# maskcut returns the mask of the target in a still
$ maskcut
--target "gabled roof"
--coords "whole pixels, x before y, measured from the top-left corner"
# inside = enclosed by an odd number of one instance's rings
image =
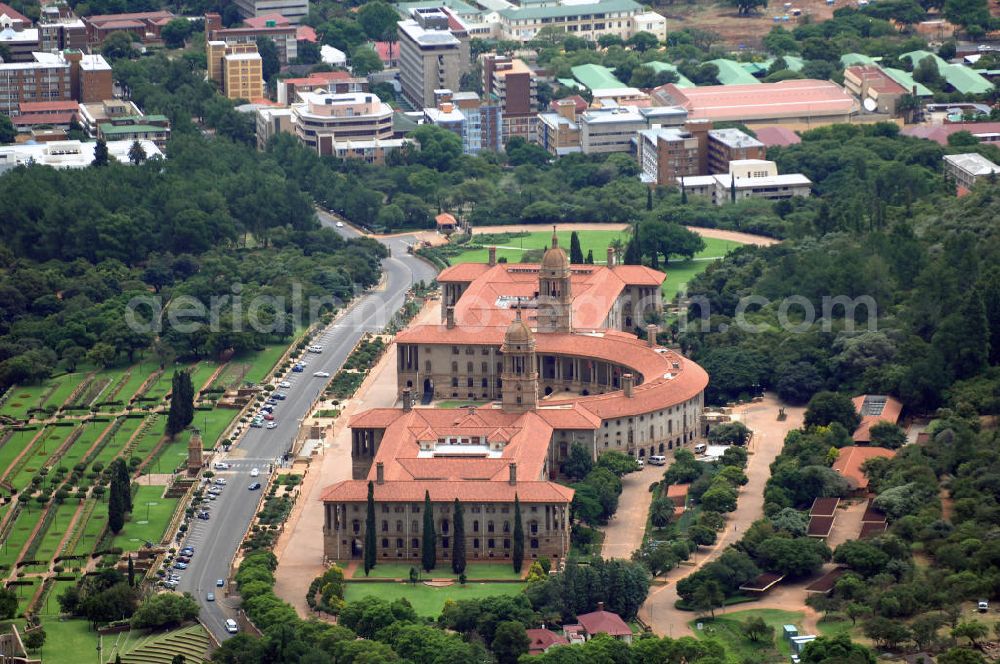
[[[555,645],[564,645],[568,644],[568,640],[563,636],[547,629],[529,629],[525,631],[529,639],[528,654],[539,654],[545,651],[549,648]]]
[[[902,404],[896,399],[890,396],[874,395],[862,395],[852,399],[855,408],[862,417],[861,423],[853,433],[852,439],[857,443],[866,443],[871,441],[871,427],[880,422],[897,423],[902,410]]]
[[[31,24],[31,20],[10,6],[4,3],[0,3],[0,17],[6,16],[14,22],[20,22],[26,25],[26,26]]]
[[[618,614],[607,611],[601,610],[577,616],[577,621],[586,631],[590,635],[602,633],[612,636],[623,636],[632,634],[631,630]]]
[[[868,485],[868,480],[860,467],[871,458],[891,458],[895,455],[894,451],[886,448],[865,446],[846,446],[838,450],[839,455],[832,468],[843,476],[855,487],[859,489],[866,489]]]

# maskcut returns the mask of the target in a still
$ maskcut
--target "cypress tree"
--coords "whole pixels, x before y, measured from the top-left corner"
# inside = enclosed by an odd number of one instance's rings
[[[652,188],[647,188],[646,210],[650,212],[653,208],[653,199]]]
[[[464,524],[464,512],[460,501],[456,498],[454,501],[454,537],[452,551],[452,569],[455,574],[463,574],[466,567],[466,548]]]
[[[169,412],[166,427],[166,433],[172,439],[192,422],[194,417],[193,401],[194,397],[194,390],[190,375],[186,371],[174,372],[172,380],[172,386]]]
[[[112,462],[112,473],[110,491],[113,495],[117,494],[119,500],[125,512],[131,512],[133,508],[131,489],[131,479],[124,459],[118,458]]]
[[[594,262],[593,249],[589,250],[588,251],[585,261],[586,264],[594,264]]]
[[[127,575],[128,583],[129,587],[135,587],[135,573],[133,557],[129,554],[128,560]]]
[[[737,197],[735,182],[735,176],[731,176],[731,184],[730,188],[731,202],[735,204]]]
[[[642,261],[642,253],[640,241],[640,225],[636,224],[633,228],[633,232],[626,246],[624,258],[624,264],[629,265],[641,265]]]
[[[435,568],[436,564],[436,538],[431,501],[429,495],[429,491],[425,491],[422,542],[422,566],[425,571],[429,571]]]
[[[111,531],[116,534],[122,530],[125,522],[125,511],[120,493],[113,490],[109,494],[108,511],[108,526]]]
[[[522,568],[524,553],[524,535],[518,494],[515,492],[514,511],[513,548],[513,568],[516,573],[520,573]]]
[[[367,505],[367,510],[365,526],[364,559],[364,572],[366,577],[376,564],[376,525],[374,499],[374,484],[370,480],[368,484]]]
[[[688,204],[688,197],[686,189],[683,182],[683,176],[681,179],[681,204]]]
[[[570,264],[581,264],[584,262],[584,258],[578,234],[576,231],[572,231],[570,241]]]

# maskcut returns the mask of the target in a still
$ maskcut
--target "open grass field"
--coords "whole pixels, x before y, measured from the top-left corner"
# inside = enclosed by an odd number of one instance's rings
[[[101,462],[106,466],[115,456],[119,454],[134,433],[137,431],[144,421],[144,418],[125,418],[119,427],[105,443],[95,458],[95,462]]]
[[[135,447],[131,451],[129,456],[144,459],[150,454],[164,434],[166,425],[167,417],[164,415],[157,415],[155,420],[136,441]]]
[[[92,422],[79,425],[82,430],[82,432],[69,449],[67,449],[57,464],[71,469],[83,460],[87,452],[97,441],[99,437],[113,425],[113,421],[105,422]]]
[[[79,373],[70,373],[56,378],[51,382],[55,383],[56,387],[49,395],[43,404],[43,407],[48,406],[58,407],[64,405],[78,385],[85,374]]]
[[[13,568],[22,549],[27,542],[35,526],[40,513],[39,506],[35,505],[29,508],[22,509],[11,526],[7,537],[0,547],[0,564]]]
[[[133,501],[133,511],[123,530],[114,537],[113,546],[120,547],[125,551],[136,551],[147,541],[159,543],[171,519],[179,501],[175,498],[162,498],[165,487],[154,485],[140,485]]]
[[[430,572],[423,572],[420,568],[420,560],[415,560],[411,563],[379,563],[375,568],[371,570],[367,578],[377,578],[408,579],[411,566],[416,567],[421,574],[421,579],[457,579],[458,575],[453,573],[447,560]],[[467,563],[466,573],[467,579],[508,580],[515,580],[520,578],[509,563]],[[352,579],[365,579],[363,567],[358,567]],[[530,561],[525,561],[524,570],[530,566]]]
[[[468,583],[464,586],[456,584],[446,587],[432,587],[421,584],[411,585],[407,583],[377,583],[352,582],[345,584],[345,598],[348,602],[359,600],[369,594],[390,602],[405,597],[412,605],[418,615],[437,618],[447,600],[475,599],[497,595],[514,595],[523,591],[523,585],[514,583]]]
[[[737,664],[746,661],[774,661],[787,660],[790,654],[789,646],[781,637],[781,627],[786,624],[799,624],[803,616],[802,612],[793,612],[774,609],[728,611],[724,614],[717,611],[715,620],[704,616],[688,623],[698,638],[717,640],[726,648],[729,663]],[[762,617],[766,624],[774,629],[773,639],[769,643],[766,637],[755,643],[746,637],[742,630],[743,622],[752,617]],[[699,622],[704,627],[700,630],[696,629]]]
[[[41,436],[20,460],[15,467],[6,478],[19,492],[29,485],[33,476],[47,463],[52,455],[73,431],[73,427],[50,427],[45,435]]]
[[[47,635],[46,644],[42,650],[42,658],[45,664],[77,664],[97,661],[98,646],[99,638],[97,632],[91,630],[87,620],[59,620],[57,616],[52,616],[48,619],[42,621]],[[57,603],[53,601],[51,606],[55,607]]]
[[[176,437],[175,440],[166,442],[160,451],[143,472],[163,473],[172,472],[185,462],[187,457],[187,447],[190,435],[190,432],[183,432]]]
[[[2,476],[29,442],[38,434],[38,429],[33,430],[19,431],[14,432],[10,439],[0,449],[0,476]],[[41,435],[46,435],[50,432],[46,431]]]
[[[214,448],[224,430],[241,411],[230,408],[214,408],[210,410],[195,410],[192,426],[198,428],[202,436],[204,450]]]
[[[243,378],[243,382],[260,383],[277,363],[288,347],[288,344],[272,344],[265,347],[265,348],[250,355],[237,357],[232,361],[246,363],[250,365]],[[301,331],[296,331],[296,339]]]
[[[59,544],[69,528],[71,520],[78,506],[77,499],[70,499],[55,508],[55,513],[49,523],[33,558],[37,560],[50,560],[58,554]]]
[[[93,509],[88,519],[80,526],[83,530],[71,552],[72,555],[85,555],[91,553],[96,545],[107,522],[106,497],[100,500],[88,499],[88,503],[93,504]]]
[[[18,600],[17,615],[21,615],[29,606],[34,595],[42,581],[39,577],[26,577],[19,580],[31,582],[30,585],[18,585],[13,587],[18,596]]]
[[[706,248],[695,256],[694,260],[671,261],[664,270],[667,276],[662,289],[664,294],[668,299],[672,299],[681,286],[706,269],[712,260],[724,257],[728,251],[741,245],[737,242],[713,238],[703,238]],[[520,262],[524,251],[543,248],[551,243],[551,232],[539,231],[510,239],[508,244],[497,245],[497,257],[504,257],[511,263]],[[606,262],[606,249],[614,239],[627,240],[627,233],[623,231],[578,231],[584,257],[591,249],[594,254],[595,264],[601,265]],[[488,248],[468,250],[450,259],[452,265],[470,262],[486,262],[488,258]],[[560,246],[569,249],[571,232],[567,231],[558,233]]]
[[[157,367],[153,362],[136,364],[131,367],[126,380],[113,399],[127,403],[131,398],[135,396],[141,386],[149,376]]]
[[[0,410],[0,415],[22,420],[27,418],[27,410],[32,408],[39,407],[41,400],[50,388],[51,381],[38,385],[16,386],[12,388],[12,392]]]

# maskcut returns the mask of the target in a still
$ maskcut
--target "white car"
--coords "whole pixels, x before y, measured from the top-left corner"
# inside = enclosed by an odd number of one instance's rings
[[[237,623],[232,619],[227,619],[225,624],[225,628],[228,633],[232,634],[236,634],[238,631]]]
[[[276,421],[271,421],[266,424],[266,429],[273,429],[277,428],[278,424]]]
[[[285,380],[286,381],[282,381],[277,385],[281,388],[282,388],[286,389],[291,387],[291,383],[289,381]]]
[[[330,377],[330,373],[326,371],[318,371],[313,374],[314,377]]]
[[[338,228],[342,228],[344,227],[344,223],[342,222],[336,222],[336,227]]]
[[[252,477],[258,477],[260,473],[258,468],[253,468],[250,473],[251,478]]]
[[[212,467],[216,470],[225,470],[229,469],[229,464],[224,462],[215,462]]]

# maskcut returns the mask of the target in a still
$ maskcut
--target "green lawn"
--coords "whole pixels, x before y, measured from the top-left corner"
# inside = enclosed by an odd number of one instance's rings
[[[250,364],[249,368],[243,378],[243,382],[258,383],[262,382],[284,353],[291,341],[287,344],[273,344],[265,346],[263,350],[244,356],[239,356],[238,361]],[[294,338],[297,339],[301,331],[297,330]]]
[[[115,432],[110,439],[107,440],[97,455],[94,461],[99,461],[106,466],[116,455],[118,455],[127,443],[132,435],[137,431],[144,421],[144,418],[125,418],[121,425]]]
[[[514,595],[522,591],[524,585],[512,583],[468,583],[464,586],[457,584],[448,587],[438,588],[419,584],[412,586],[407,583],[376,583],[353,582],[345,584],[345,601],[356,601],[368,595],[372,595],[387,601],[393,601],[400,598],[406,598],[413,606],[418,615],[437,618],[447,600],[475,599],[497,595]]]
[[[0,410],[0,414],[22,420],[27,418],[27,410],[39,406],[42,397],[49,388],[50,383],[45,383],[37,385],[15,386],[11,388],[12,392]]]
[[[55,615],[47,619],[43,619],[43,625],[47,634],[46,643],[41,652],[44,664],[77,664],[96,661],[97,657],[98,635],[96,631],[91,631],[87,620],[72,620],[60,621]],[[51,606],[56,606],[54,600]]]
[[[381,578],[408,579],[410,567],[417,567],[421,572],[421,578],[457,578],[459,575],[452,573],[449,562],[445,561],[429,573],[425,573],[420,570],[420,560],[415,560],[411,563],[378,563],[374,569],[370,571],[369,578]],[[510,562],[503,563],[468,563],[466,569],[466,576],[470,579],[482,579],[497,580],[516,579],[520,578],[518,574],[514,572]],[[362,567],[358,567],[352,579],[362,579],[366,578]],[[525,561],[524,566],[525,571],[530,565],[530,561]]]
[[[30,581],[32,585],[24,585],[12,586],[18,596],[17,616],[23,614],[28,608],[41,582],[40,577],[26,577],[20,581]]]
[[[206,386],[206,382],[219,367],[218,362],[200,361],[191,371],[191,377],[193,386],[196,394]]]
[[[141,484],[133,501],[133,510],[122,531],[114,537],[113,546],[117,546],[126,551],[134,551],[140,549],[146,541],[159,543],[173,515],[179,500],[175,498],[162,498],[165,487],[156,485],[150,486]],[[95,514],[106,511],[98,507]]]
[[[187,457],[187,446],[190,434],[189,430],[178,435],[174,441],[169,441],[161,448],[160,452],[144,470],[144,472],[163,473],[173,472],[180,464],[184,463]]]
[[[84,373],[70,373],[52,380],[57,386],[55,390],[50,394],[43,405],[58,407],[64,405],[66,401],[77,387],[79,383],[84,377]]]
[[[87,452],[94,444],[97,440],[114,422],[109,421],[107,422],[92,422],[80,425],[82,432],[69,449],[64,454],[57,465],[61,465],[71,469],[83,460]]]
[[[157,364],[150,362],[151,363],[133,365],[128,378],[113,400],[119,400],[126,404],[136,393],[148,377],[158,368]],[[110,393],[106,396],[110,397]]]
[[[469,406],[478,406],[482,405],[483,401],[453,400],[444,400],[433,403],[435,408],[450,409],[454,409]]]
[[[44,434],[21,459],[18,465],[6,479],[20,491],[30,484],[32,478],[41,467],[45,465],[49,458],[73,431],[73,427],[52,427]]]
[[[706,269],[713,259],[723,257],[728,251],[741,245],[737,242],[712,238],[703,238],[706,248],[697,254],[694,260],[670,262],[665,269],[667,278],[663,285],[663,293],[668,299],[672,299],[682,284],[686,284],[695,276]],[[520,262],[523,251],[533,249],[540,249],[551,243],[551,232],[541,231],[510,239],[507,244],[499,245],[497,249],[497,257],[505,257],[511,263]],[[623,231],[578,231],[584,256],[593,249],[595,264],[602,264],[606,263],[606,248],[616,238],[627,239],[627,233]],[[483,248],[466,251],[450,259],[451,264],[474,262],[486,262],[488,258],[488,248]],[[561,247],[569,248],[571,232],[566,231],[558,234]]]
[[[167,417],[163,415],[158,415],[154,421],[137,440],[134,449],[130,452],[129,456],[144,459],[149,455],[163,436],[164,436]]]
[[[24,431],[16,431],[2,448],[0,448],[0,476],[2,476],[10,466],[18,455],[39,431],[37,430],[28,430]],[[49,431],[47,430],[41,435],[48,435]]]
[[[22,509],[12,525],[7,537],[0,547],[0,564],[6,565],[12,570],[22,549],[27,542],[34,528],[41,513],[41,509],[34,502],[29,509]]]
[[[213,449],[225,429],[239,413],[239,410],[231,408],[214,408],[210,410],[195,410],[192,425],[200,430],[202,436],[204,449]]]
[[[52,560],[58,553],[58,545],[66,533],[73,515],[78,507],[78,501],[72,498],[57,506],[55,514],[49,522],[40,544],[32,559],[39,560]]]
[[[92,553],[102,533],[107,522],[107,495],[99,502],[94,499],[88,499],[94,501],[96,504],[90,516],[82,526],[83,532],[72,551],[71,555],[86,555]]]
[[[703,616],[688,623],[698,638],[717,640],[726,648],[729,661],[735,664],[746,661],[774,661],[787,660],[790,654],[788,644],[782,637],[782,626],[786,624],[799,624],[803,616],[802,612],[792,612],[773,609],[758,609],[721,612],[717,611],[715,620]],[[765,644],[766,638],[756,643],[752,642],[743,634],[742,623],[751,617],[762,617],[766,624],[774,629],[773,639]],[[697,630],[697,623],[702,623],[703,629]]]

